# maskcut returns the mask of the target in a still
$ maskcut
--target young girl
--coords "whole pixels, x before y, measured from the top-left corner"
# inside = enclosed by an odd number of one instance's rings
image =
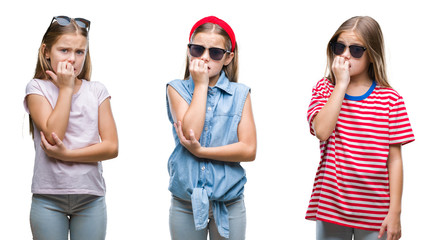
[[[402,169],[401,145],[415,140],[413,135],[402,97],[387,82],[383,38],[380,27],[376,21],[369,17],[353,17],[342,24],[329,41],[327,49],[329,75],[318,82],[314,89],[308,111],[308,117],[311,133],[320,140],[321,161],[316,176],[312,195],[306,216],[309,220],[317,220],[317,239],[353,239],[378,239],[395,239],[399,239],[401,235],[400,218],[403,174]]]
[[[70,239],[105,239],[106,224],[105,184],[102,174],[102,160],[110,159],[118,156],[118,138],[110,104],[110,96],[104,86],[98,82],[90,82],[91,66],[88,43],[88,33],[91,24],[87,19],[59,16],[53,18],[40,46],[34,79],[29,82],[26,88],[25,109],[30,114],[31,128],[35,144],[35,162],[32,189],[33,194],[30,221],[34,239],[54,240],[67,239],[70,230]]]
[[[169,119],[174,125],[173,132],[176,146],[168,162],[170,181],[169,189],[173,194],[170,211],[170,229],[172,239],[206,239],[209,231],[210,239],[245,239],[246,215],[243,197],[244,184],[246,183],[245,172],[239,162],[254,161],[256,153],[256,133],[248,86],[237,83],[238,49],[232,28],[223,20],[210,16],[200,20],[193,26],[189,36],[186,70],[184,80],[174,80],[167,84],[167,106]]]

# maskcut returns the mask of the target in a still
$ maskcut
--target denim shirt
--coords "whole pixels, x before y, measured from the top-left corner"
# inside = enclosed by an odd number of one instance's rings
[[[192,202],[194,220],[197,231],[203,229],[207,226],[209,209],[209,202],[212,202],[213,213],[220,235],[229,238],[229,229],[228,212],[224,202],[242,197],[246,180],[245,171],[239,163],[218,161],[198,158],[181,145],[177,134],[173,126],[173,134],[176,146],[168,161],[168,170],[170,177],[169,189],[176,197]],[[202,147],[213,147],[226,145],[238,142],[237,131],[246,99],[250,88],[242,84],[229,81],[224,72],[222,72],[219,79],[214,87],[209,87],[207,96],[205,120],[202,134],[199,141]],[[187,103],[191,103],[194,90],[194,83],[192,78],[186,80],[175,80],[166,84],[173,87]],[[167,108],[169,120],[173,123],[169,103],[167,98]]]

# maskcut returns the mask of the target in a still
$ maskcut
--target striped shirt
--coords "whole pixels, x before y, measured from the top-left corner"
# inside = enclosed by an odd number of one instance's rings
[[[321,160],[316,175],[311,198],[306,215],[306,219],[313,220],[320,220],[345,226],[367,230],[379,230],[382,223],[388,212],[390,203],[388,170],[386,165],[388,157],[390,144],[405,144],[415,140],[409,121],[403,99],[393,88],[378,86],[374,81],[368,92],[361,96],[355,96],[345,95],[335,129],[327,141],[320,141],[320,150]],[[332,93],[334,86],[328,79],[321,79],[313,89],[311,102],[309,106],[307,118],[309,123],[311,134],[315,135],[312,123],[313,119],[324,106]]]

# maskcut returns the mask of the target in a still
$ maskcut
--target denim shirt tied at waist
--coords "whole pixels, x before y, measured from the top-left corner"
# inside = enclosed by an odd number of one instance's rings
[[[211,201],[213,213],[220,235],[225,238],[229,238],[229,227],[228,212],[224,202],[242,197],[246,180],[245,171],[239,163],[218,161],[198,158],[181,145],[177,134],[173,126],[173,134],[176,146],[168,161],[168,170],[170,177],[169,190],[177,197],[192,202],[193,213],[196,230],[204,229],[207,225],[209,212],[209,201]],[[219,79],[214,87],[209,87],[208,91],[204,126],[200,139],[201,147],[214,147],[226,145],[238,142],[237,131],[246,98],[251,89],[242,84],[229,81],[224,72],[222,72]],[[187,103],[191,103],[194,90],[194,81],[190,78],[186,80],[175,80],[166,84],[173,87]],[[167,108],[169,120],[173,123],[169,103],[167,98]]]

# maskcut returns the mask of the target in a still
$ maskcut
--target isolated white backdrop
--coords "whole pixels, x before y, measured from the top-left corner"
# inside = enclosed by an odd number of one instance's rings
[[[27,118],[22,103],[26,84],[33,76],[39,44],[52,16],[61,15],[91,19],[90,48],[93,66],[92,81],[102,81],[113,96],[111,102],[118,129],[120,145],[119,158],[104,162],[104,175],[107,185],[108,222],[107,239],[169,239],[168,216],[170,197],[168,190],[167,160],[173,148],[171,126],[167,117],[165,101],[165,84],[172,79],[182,78],[189,30],[198,19],[210,15],[215,15],[227,21],[235,31],[240,51],[240,81],[252,87],[252,98],[258,137],[257,161],[243,164],[247,171],[248,181],[245,192],[247,212],[247,239],[314,239],[314,223],[304,218],[319,160],[318,140],[309,134],[306,115],[313,85],[323,76],[326,62],[325,47],[333,33],[344,20],[357,15],[369,15],[379,22],[384,33],[390,83],[404,97],[416,138],[415,142],[403,147],[405,174],[402,217],[403,239],[431,239],[431,230],[437,228],[437,173],[439,158],[435,150],[438,136],[436,94],[438,87],[439,47],[438,13],[433,1],[291,1],[205,1],[110,1],[29,1],[5,1],[0,4],[1,35],[0,40],[1,57],[0,124],[0,239],[30,239],[29,214],[31,199],[30,187],[33,168],[33,142],[28,133]]]

